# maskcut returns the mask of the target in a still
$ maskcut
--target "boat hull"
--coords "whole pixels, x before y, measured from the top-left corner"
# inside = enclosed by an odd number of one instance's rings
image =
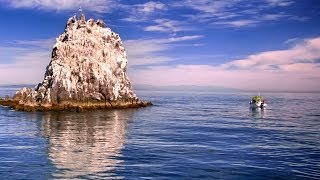
[[[266,109],[267,105],[265,102],[262,106],[262,102],[252,103],[251,101],[250,106],[250,108],[253,109]]]

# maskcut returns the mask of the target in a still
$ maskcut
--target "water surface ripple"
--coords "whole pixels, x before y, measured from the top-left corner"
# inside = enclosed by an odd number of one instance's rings
[[[268,102],[268,110],[251,112],[248,107],[248,102],[253,94],[249,93],[212,93],[162,92],[140,91],[139,95],[144,99],[151,100],[156,106],[141,109],[94,111],[81,113],[67,112],[56,112],[36,113],[16,112],[4,107],[0,107],[0,177],[12,179],[68,179],[72,178],[83,179],[197,179],[203,178],[210,179],[320,179],[320,98],[319,94],[303,93],[274,93],[264,94]],[[12,94],[13,90],[1,89],[0,96]]]

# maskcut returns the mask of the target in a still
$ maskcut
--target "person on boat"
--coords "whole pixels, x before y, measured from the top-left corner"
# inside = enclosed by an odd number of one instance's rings
[[[264,108],[265,100],[262,100],[262,102],[260,106],[261,110],[262,109]]]

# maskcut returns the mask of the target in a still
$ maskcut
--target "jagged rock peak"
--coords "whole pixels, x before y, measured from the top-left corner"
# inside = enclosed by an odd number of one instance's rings
[[[127,74],[127,55],[120,36],[107,27],[102,19],[95,21],[91,17],[87,22],[82,12],[78,20],[75,15],[68,19],[64,32],[58,37],[52,51],[51,60],[46,69],[44,80],[36,86],[35,90],[24,88],[16,93],[13,100],[18,101],[20,105],[31,106],[35,107],[40,106],[49,107],[64,104],[79,106],[84,106],[97,105],[101,106],[112,107],[116,104],[117,107],[134,107],[151,105],[151,103],[139,100],[133,90]]]

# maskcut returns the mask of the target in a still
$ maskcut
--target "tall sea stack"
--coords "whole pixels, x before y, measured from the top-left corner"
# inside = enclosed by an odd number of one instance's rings
[[[140,101],[133,91],[132,86],[127,75],[127,66],[128,62],[126,52],[121,40],[120,36],[107,27],[103,21],[90,19],[86,21],[84,14],[81,14],[78,19],[74,16],[70,18],[67,22],[64,32],[58,37],[52,51],[51,61],[46,70],[44,80],[34,88],[36,89],[24,88],[16,92],[12,99],[0,100],[0,104],[10,106],[17,110],[33,111],[60,110],[84,110],[89,109],[120,108],[143,107],[151,105],[151,102]]]

